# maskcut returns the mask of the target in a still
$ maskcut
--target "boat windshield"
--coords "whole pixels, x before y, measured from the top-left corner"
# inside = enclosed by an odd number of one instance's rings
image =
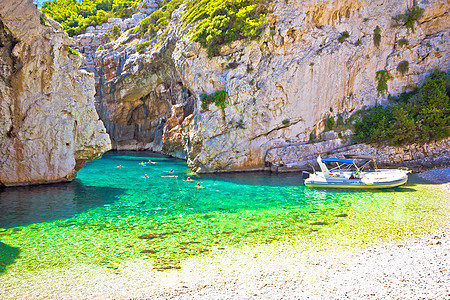
[[[346,159],[332,158],[327,158],[321,159],[322,162],[327,163],[336,163],[336,167],[328,169],[330,172],[338,170],[348,170],[355,169],[358,171],[373,169],[378,169],[374,158],[369,156],[351,155],[345,155]],[[372,168],[370,164],[373,161],[373,168]],[[358,163],[354,161],[357,160],[362,163]]]

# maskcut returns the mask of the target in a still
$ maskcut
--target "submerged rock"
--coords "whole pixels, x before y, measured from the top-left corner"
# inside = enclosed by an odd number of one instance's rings
[[[145,234],[140,236],[137,238],[144,239],[153,239],[161,237],[161,235],[159,234]]]
[[[79,69],[81,58],[69,48],[70,38],[63,32],[58,24],[40,14],[32,0],[18,1],[0,1],[0,58],[2,67],[0,73],[0,185],[11,186],[67,181],[75,178],[77,172],[85,162],[99,157],[111,147],[109,138],[94,108],[94,80],[93,75]]]

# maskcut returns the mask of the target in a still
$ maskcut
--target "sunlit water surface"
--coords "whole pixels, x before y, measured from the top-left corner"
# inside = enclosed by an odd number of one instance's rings
[[[188,257],[208,254],[225,248],[277,243],[301,243],[303,247],[319,243],[331,246],[362,246],[376,242],[405,238],[439,229],[449,216],[449,193],[432,185],[412,183],[400,188],[375,191],[316,190],[304,187],[299,174],[285,174],[251,173],[197,176],[188,169],[185,162],[145,153],[108,153],[101,159],[86,163],[74,183],[0,190],[0,276],[55,267],[66,267],[80,262],[108,268],[113,272],[120,272],[121,264],[127,260],[145,257],[152,260],[153,267],[160,270],[180,267],[180,263]],[[195,182],[184,181],[189,175]],[[150,159],[155,163],[139,164]],[[205,189],[196,188],[198,181]]]

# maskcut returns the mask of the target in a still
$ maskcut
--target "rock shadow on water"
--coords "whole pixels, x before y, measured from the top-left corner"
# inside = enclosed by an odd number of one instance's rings
[[[5,271],[7,266],[13,264],[16,259],[19,255],[20,254],[20,250],[18,248],[12,247],[4,243],[0,242],[0,273],[1,275]]]
[[[124,193],[122,189],[107,187],[100,187],[86,186],[80,180],[76,179],[69,183],[65,183],[45,185],[7,188],[0,190],[0,228],[10,228],[20,226],[24,226],[35,223],[45,222],[73,217],[75,215],[93,208],[113,203],[118,196]]]

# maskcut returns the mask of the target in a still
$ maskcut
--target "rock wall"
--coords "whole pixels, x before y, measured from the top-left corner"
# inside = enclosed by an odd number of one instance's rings
[[[95,92],[93,75],[79,69],[81,58],[70,52],[68,46],[71,41],[56,22],[41,16],[32,0],[17,1],[4,0],[0,2],[0,58],[1,62],[0,79],[0,185],[11,186],[65,181],[73,179],[84,162],[100,157],[102,153],[110,149],[110,140],[95,110],[93,101]]]
[[[387,70],[394,78],[388,82],[388,94],[395,95],[413,88],[434,68],[449,69],[450,21],[448,10],[448,1],[404,1],[394,0],[356,1],[308,0],[286,1],[273,1],[273,12],[268,18],[269,25],[260,41],[236,42],[223,50],[221,56],[208,59],[205,50],[185,40],[179,40],[173,56],[183,82],[196,95],[224,89],[229,93],[229,103],[223,112],[212,104],[209,111],[196,110],[193,127],[186,134],[189,167],[196,171],[211,172],[256,169],[262,169],[267,165],[266,156],[271,149],[304,143],[309,140],[310,133],[318,134],[324,130],[324,119],[341,114],[344,118],[356,110],[364,107],[387,102],[387,95],[379,96],[377,92],[376,71]],[[415,26],[415,32],[409,32],[404,26],[394,27],[392,17],[404,12],[416,3],[425,9],[424,15]],[[409,61],[409,71],[403,75],[395,69],[401,60]],[[374,43],[374,30],[377,25],[381,30],[381,42],[378,48]],[[350,36],[341,43],[338,39],[346,30]],[[402,38],[408,39],[408,45],[401,47],[397,42]],[[235,62],[236,68],[230,69],[225,67],[231,62]]]
[[[313,167],[319,169],[316,160],[319,153],[323,158],[330,157],[344,158],[344,156],[349,154],[370,156],[374,157],[379,167],[406,167],[416,172],[419,172],[435,168],[447,168],[450,163],[450,138],[439,141],[422,144],[416,144],[404,146],[378,146],[366,144],[359,144],[351,145],[345,142],[341,139],[334,139],[316,143],[293,145],[273,149],[269,150],[265,160],[269,170],[276,172],[286,172],[306,170],[311,170]]]
[[[187,158],[188,166],[198,172],[219,172],[266,169],[274,163],[269,159],[276,153],[279,161],[289,161],[289,156],[283,149],[305,145],[310,138],[311,133],[318,135],[325,130],[325,119],[341,115],[344,119],[355,111],[364,107],[387,103],[387,96],[411,90],[434,68],[449,69],[450,21],[447,0],[376,0],[372,1],[360,0],[278,0],[269,2],[270,12],[264,34],[257,41],[237,41],[223,48],[219,56],[209,59],[206,50],[190,40],[190,26],[182,26],[183,5],[173,13],[166,41],[155,45],[153,41],[142,53],[136,52],[136,44],[144,42],[132,34],[125,34],[116,41],[105,45],[105,50],[95,52],[96,69],[98,73],[97,108],[112,138],[114,149],[149,149]],[[403,26],[395,26],[392,17],[402,14],[415,5],[425,8],[424,16],[416,23],[414,33]],[[230,97],[224,111],[212,104],[205,110],[201,108],[200,94],[209,93],[225,89]],[[377,90],[376,71],[387,70],[392,76],[385,95],[379,95]],[[336,141],[318,145],[330,151],[346,145]],[[405,60],[409,62],[409,70],[404,74],[397,71],[398,63]],[[374,28],[380,27],[381,41],[378,47],[374,41]],[[401,47],[398,41],[403,38],[409,42]],[[350,37],[338,40],[347,31]]]

